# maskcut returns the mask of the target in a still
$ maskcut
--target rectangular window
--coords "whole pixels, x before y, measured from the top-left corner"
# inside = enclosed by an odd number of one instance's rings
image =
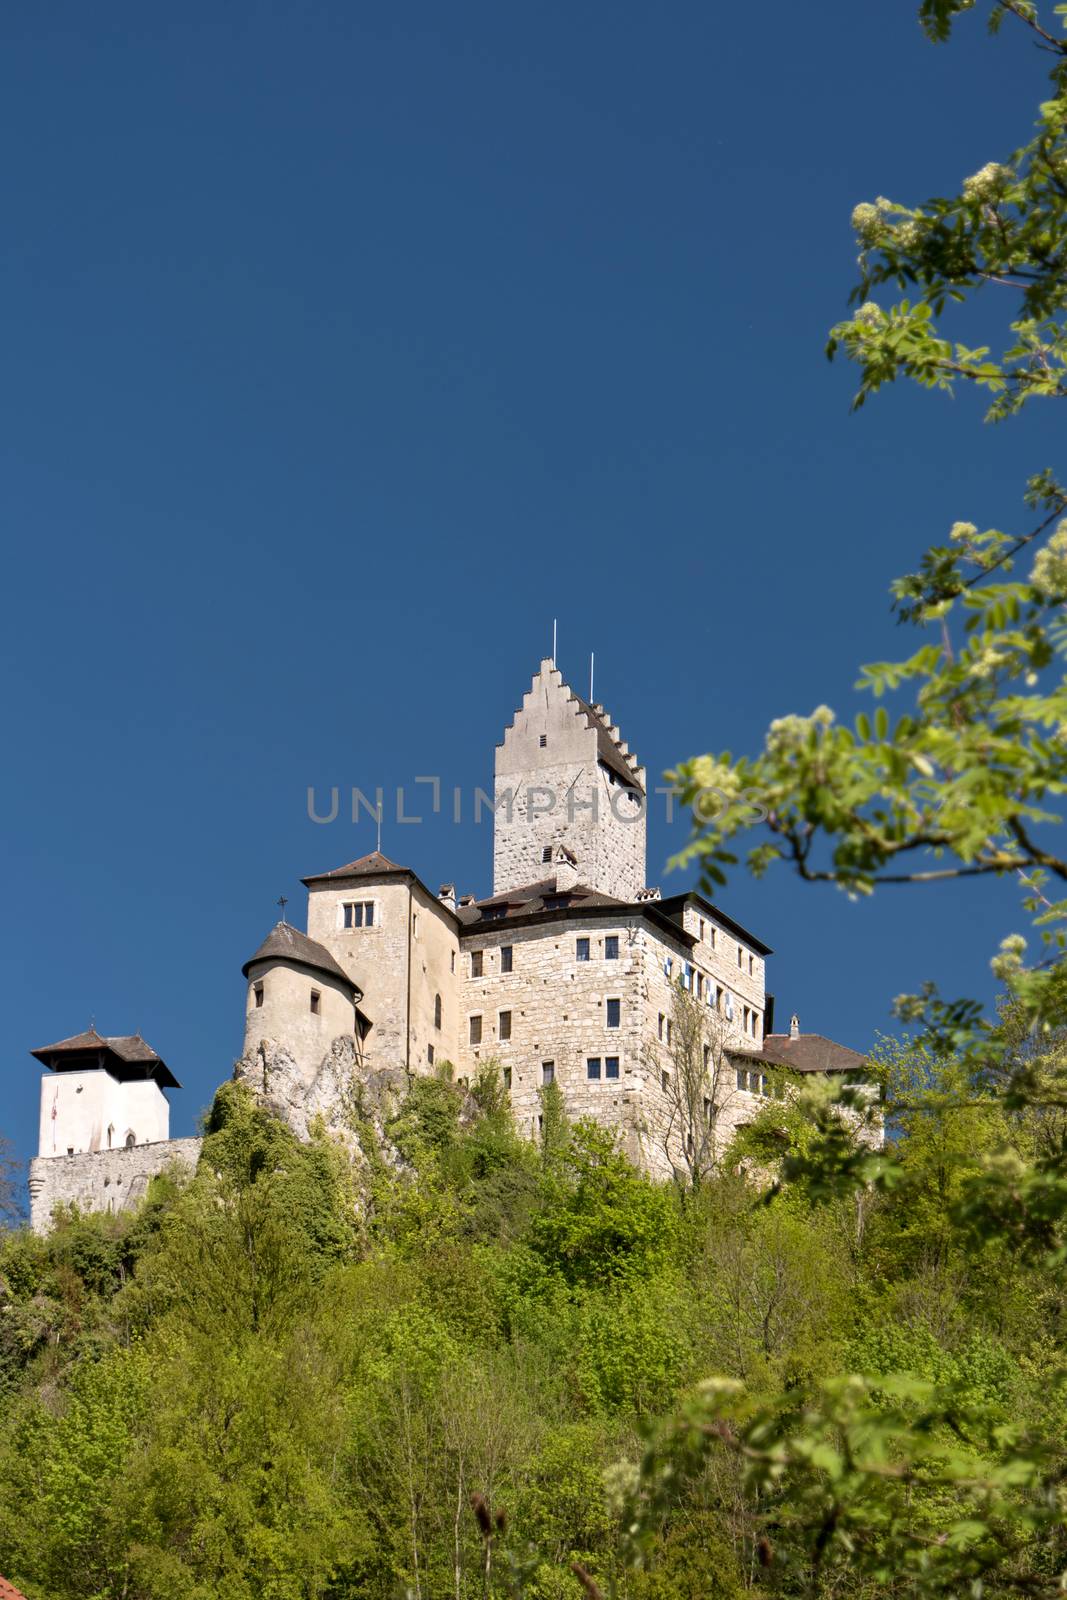
[[[620,1066],[619,1057],[609,1056],[605,1058],[605,1077],[608,1079],[619,1079],[620,1075]]]
[[[665,1070],[662,1070],[660,1075],[661,1089],[665,1094],[669,1091],[670,1077],[669,1073]]]
[[[539,737],[539,747],[544,749],[547,745],[547,735],[542,733]]]
[[[704,1113],[704,1119],[706,1123],[710,1123],[712,1116],[712,1100],[708,1097],[704,1097],[703,1105]]]
[[[587,1058],[587,1080],[599,1080],[601,1077],[601,1058]]]
[[[750,1032],[750,1025],[749,1021],[750,1015],[750,1010],[748,1006],[743,1006],[742,1030],[746,1033]]]
[[[513,970],[513,946],[502,946],[500,952],[500,970],[502,974],[510,974]]]
[[[258,982],[254,984],[254,993],[255,1007],[258,1008],[263,1005],[264,997],[264,986],[262,982]]]
[[[427,1045],[427,1058],[428,1064],[432,1066],[434,1063],[434,1047],[432,1043]]]
[[[663,1013],[658,1014],[658,1038],[661,1042],[664,1037],[665,1021],[665,1017]]]
[[[503,1085],[506,1091],[510,1092],[512,1085],[512,1069],[508,1065],[502,1068]]]
[[[710,930],[710,943],[713,950],[716,946],[716,930],[713,925]]]
[[[552,846],[543,846],[541,854],[541,860],[542,864],[549,864],[552,860]]]
[[[452,951],[450,955],[450,969],[453,974],[455,971],[456,956],[455,951]]]
[[[754,971],[754,956],[750,953],[748,957],[748,967],[749,975],[753,975]]]
[[[590,959],[590,942],[589,938],[578,938],[576,942],[576,960],[579,962],[588,962]]]
[[[554,1061],[542,1062],[542,1084],[546,1086],[554,1083]]]
[[[610,1029],[619,1029],[621,1018],[621,1000],[617,998],[609,998],[606,1002],[606,1026]]]
[[[672,1020],[668,1017],[666,1027],[666,1040],[669,1047],[672,1042],[672,1035],[673,1031],[672,1024]]]
[[[695,978],[695,992],[698,1000],[702,998],[704,981],[703,975],[697,971]]]
[[[374,902],[348,902],[343,904],[343,927],[348,930],[374,926]]]
[[[704,1070],[707,1071],[710,1069],[711,1061],[711,1046],[706,1043],[703,1047],[703,1062]]]
[[[507,1041],[511,1039],[512,1023],[512,1013],[510,1010],[500,1011],[498,1018],[498,1038],[502,1041]]]
[[[610,935],[605,937],[604,958],[607,960],[617,960],[619,957],[619,939],[617,935]]]
[[[699,937],[700,941],[703,941],[705,936],[705,923],[703,918],[699,918]]]
[[[471,951],[471,978],[477,978],[483,976],[483,952],[480,950]]]
[[[321,996],[320,991],[313,989],[310,992],[310,1010],[312,1014],[316,1015],[320,1014]]]
[[[664,973],[670,980],[673,970],[673,958],[667,957],[664,963]]]
[[[736,1087],[740,1090],[747,1090],[747,1072],[739,1067],[736,1071]]]
[[[737,965],[739,969],[742,968],[743,960],[743,953],[742,946],[738,943],[737,950]]]
[[[472,1046],[481,1044],[482,1034],[482,1018],[480,1014],[476,1016],[471,1016],[469,1020],[469,1041]]]

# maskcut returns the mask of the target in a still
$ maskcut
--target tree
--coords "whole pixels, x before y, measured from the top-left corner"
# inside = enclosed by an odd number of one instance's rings
[[[1023,966],[1024,937],[1009,934],[998,957],[998,972],[1030,1020],[1044,1030],[1067,1021],[1067,984],[1059,959],[1067,945],[1067,857],[1050,836],[1067,788],[1067,626],[1067,491],[1044,470],[1025,487],[1031,524],[1008,532],[961,520],[892,589],[898,615],[927,636],[908,659],[864,666],[859,686],[884,703],[845,727],[827,706],[772,722],[759,754],[735,760],[727,753],[694,757],[673,775],[695,818],[693,837],[678,859],[699,862],[705,883],[721,883],[736,858],[726,846],[762,813],[767,834],[748,851],[748,867],[758,875],[784,861],[806,881],[834,883],[854,895],[869,895],[885,884],[933,884],[950,878],[1015,875],[1045,955],[1030,970]],[[1035,399],[1067,394],[1067,46],[1044,26],[1030,0],[995,0],[991,25],[1009,20],[1033,32],[1052,59],[1052,97],[1041,105],[1038,137],[1002,163],[989,163],[963,184],[960,194],[908,208],[885,200],[858,205],[853,217],[862,249],[858,311],[831,333],[830,353],[843,348],[861,369],[859,401],[899,375],[939,389],[964,381],[990,389],[996,419]],[[1000,355],[953,345],[938,335],[932,320],[952,302],[970,300],[989,281],[1018,290],[1019,306]],[[944,1005],[932,987],[902,1001],[900,1015],[932,1026],[940,1049],[989,1040],[992,1023],[967,1001]],[[925,0],[921,17],[931,38],[946,39],[957,13],[973,8],[973,0]],[[913,291],[915,298],[884,309],[866,297],[886,282]]]
[[[19,1222],[24,1214],[19,1194],[22,1165],[15,1160],[8,1141],[0,1134],[0,1226],[7,1227],[13,1226]]]
[[[658,1079],[665,1110],[654,1131],[677,1179],[695,1189],[717,1165],[732,1125],[725,1114],[737,1093],[736,1071],[726,1049],[726,1031],[720,1014],[703,1003],[680,980],[672,986],[669,1024],[665,1041],[651,1040],[643,1050],[644,1065],[655,1083]]]
[[[772,722],[759,754],[736,760],[727,752],[690,759],[673,776],[694,817],[694,834],[681,859],[699,861],[705,883],[722,883],[736,859],[727,845],[761,816],[768,834],[749,850],[748,867],[757,875],[784,861],[804,879],[870,895],[885,883],[929,885],[951,878],[1016,875],[1043,957],[1025,966],[1026,938],[1008,934],[993,963],[1007,995],[1000,1015],[988,1017],[973,999],[943,1001],[933,984],[896,1002],[899,1016],[919,1025],[933,1074],[902,1084],[889,1108],[911,1119],[901,1148],[850,1148],[832,1117],[782,1164],[783,1178],[826,1198],[866,1187],[887,1202],[910,1179],[906,1150],[928,1188],[912,1190],[938,1218],[941,1250],[970,1251],[994,1272],[1007,1251],[1062,1302],[1067,1251],[1067,1150],[1059,1122],[1067,1108],[1067,1065],[1060,1041],[1067,1022],[1067,858],[1050,837],[1067,784],[1067,492],[1047,470],[1026,485],[1030,524],[1010,533],[961,520],[892,589],[898,615],[927,636],[908,659],[865,666],[860,686],[890,703],[845,728],[826,706]],[[1067,1557],[1058,1402],[1047,1390],[1043,1412],[1024,1424],[968,1400],[954,1379],[889,1370],[868,1378],[835,1379],[770,1399],[715,1381],[649,1447],[628,1513],[637,1557],[682,1474],[718,1451],[733,1455],[760,1513],[762,1561],[786,1588],[814,1594],[842,1586],[923,1594],[1055,1592]],[[1067,396],[1067,46],[1031,0],[993,0],[989,22],[1027,29],[1051,60],[1052,95],[1040,107],[1037,137],[1002,162],[986,162],[955,195],[908,207],[879,198],[852,213],[861,248],[858,310],[831,332],[829,354],[842,349],[860,366],[859,403],[901,375],[935,390],[969,383],[991,394],[990,419],[1003,420],[1033,400]],[[1017,292],[1015,318],[978,349],[944,339],[934,320],[990,282]],[[940,42],[975,0],[924,0],[919,11],[928,36]],[[869,297],[887,283],[912,296],[886,308]]]

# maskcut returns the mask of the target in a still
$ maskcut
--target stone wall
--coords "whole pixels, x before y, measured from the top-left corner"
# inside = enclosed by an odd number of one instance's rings
[[[324,945],[364,993],[360,1006],[373,1024],[364,1046],[366,1061],[374,1070],[402,1069],[425,1073],[439,1060],[454,1060],[458,1042],[457,982],[458,954],[458,923],[453,912],[424,889],[411,874],[362,874],[347,880],[335,880],[311,889],[308,906],[308,936]],[[371,927],[344,929],[342,908],[346,901],[374,902],[374,921]],[[441,1027],[436,1026],[436,996],[441,995]],[[288,1042],[283,1027],[274,1036]],[[434,1052],[434,1064],[428,1058],[430,1045]]]
[[[38,1157],[30,1162],[29,1179],[32,1230],[37,1233],[48,1233],[56,1206],[74,1204],[84,1211],[116,1213],[131,1208],[144,1197],[150,1179],[173,1165],[192,1173],[199,1158],[202,1140],[195,1136],[118,1149],[55,1157]]]
[[[739,1091],[726,1051],[763,1038],[764,961],[743,942],[740,966],[737,961],[738,939],[707,913],[687,905],[683,924],[699,940],[695,947],[650,922],[637,908],[606,909],[601,917],[561,918],[529,927],[500,925],[464,934],[460,962],[460,1040],[456,1063],[459,1076],[472,1082],[483,1063],[496,1059],[509,1074],[512,1110],[519,1132],[536,1138],[541,1111],[539,1091],[548,1061],[570,1117],[588,1117],[619,1129],[626,1152],[652,1172],[665,1177],[682,1157],[683,1133],[672,1113],[678,1094],[663,1087],[663,1073],[671,1070],[667,1024],[678,979],[688,970],[704,1016],[703,1034],[712,1052],[715,1098],[723,1146],[736,1125],[754,1116],[753,1097]],[[619,1027],[607,1027],[607,1000],[619,1000]],[[470,1018],[481,1017],[481,1042],[471,1042]],[[606,1077],[606,1058],[619,1058],[619,1077]],[[588,1078],[588,1059],[601,1059],[601,1078]],[[589,939],[589,961],[577,959],[577,940]],[[501,949],[511,947],[512,972],[502,971]],[[606,958],[607,939],[618,939],[618,959]],[[471,955],[481,951],[482,975],[473,977]],[[501,1013],[510,1013],[510,1037],[502,1037]],[[751,1028],[743,1030],[747,1006]]]

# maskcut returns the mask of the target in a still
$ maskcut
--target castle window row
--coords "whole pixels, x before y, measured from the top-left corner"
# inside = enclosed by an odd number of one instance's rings
[[[586,1057],[587,1081],[616,1080],[620,1078],[620,1057],[616,1056]],[[546,1087],[555,1083],[555,1064],[553,1060],[541,1062],[540,1071],[540,1084]],[[510,1092],[513,1085],[513,1069],[509,1064],[501,1067],[504,1090]]]
[[[576,960],[580,963],[585,963],[591,961],[592,943],[590,938],[585,936],[576,938]],[[603,960],[619,960],[619,935],[607,935],[604,939]]]
[[[613,1031],[621,1028],[621,997],[608,997],[605,1002],[605,1027]],[[509,1042],[512,1037],[512,1024],[513,1014],[510,1009],[498,1011],[497,1018],[497,1038],[502,1042]],[[479,1046],[483,1041],[483,1014],[475,1013],[468,1017],[469,1041],[470,1046]],[[439,1013],[435,1012],[435,1025],[440,1026],[438,1019]]]
[[[780,1099],[784,1098],[784,1089],[781,1083],[776,1081],[772,1083],[768,1075],[762,1072],[738,1067],[736,1071],[736,1084],[738,1089],[746,1092]]]
[[[500,971],[503,976],[512,973],[514,969],[514,950],[512,945],[500,946],[499,952],[500,960]],[[477,978],[485,976],[485,952],[481,950],[473,950],[470,954],[470,977]]]

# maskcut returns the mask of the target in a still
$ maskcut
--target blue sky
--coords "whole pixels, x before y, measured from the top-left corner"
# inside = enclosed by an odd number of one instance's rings
[[[854,373],[821,353],[855,275],[850,208],[881,193],[909,201],[946,188],[1026,139],[1046,68],[1024,39],[989,41],[973,16],[948,48],[925,43],[909,5],[828,0],[815,7],[610,6],[191,4],[171,13],[119,2],[105,11],[9,4],[0,20],[3,361],[0,367],[0,518],[6,551],[0,636],[4,682],[3,1131],[24,1158],[35,1149],[38,1070],[27,1050],[86,1027],[144,1033],[182,1079],[171,1129],[187,1134],[242,1043],[243,963],[274,920],[280,893],[303,918],[302,874],[335,866],[374,846],[373,825],[318,827],[305,814],[307,785],[394,786],[431,772],[468,790],[491,779],[493,749],[559,623],[559,665],[580,689],[595,649],[598,692],[653,775],[696,751],[755,748],[770,718],[825,702],[851,716],[857,664],[911,647],[889,616],[887,585],[957,518],[1017,527],[1024,477],[1056,460],[1049,414],[982,429],[980,404],[897,389],[850,415]],[[952,993],[986,984],[990,950],[1021,919],[1011,884],[889,891],[861,906],[778,873],[757,884],[737,876],[719,902],[773,946],[778,1010],[861,1049],[890,1024],[891,996],[934,976]],[[490,887],[490,831],[441,819],[384,829],[383,847],[426,879],[483,894]],[[685,835],[654,812],[649,880],[685,888],[663,865]]]

